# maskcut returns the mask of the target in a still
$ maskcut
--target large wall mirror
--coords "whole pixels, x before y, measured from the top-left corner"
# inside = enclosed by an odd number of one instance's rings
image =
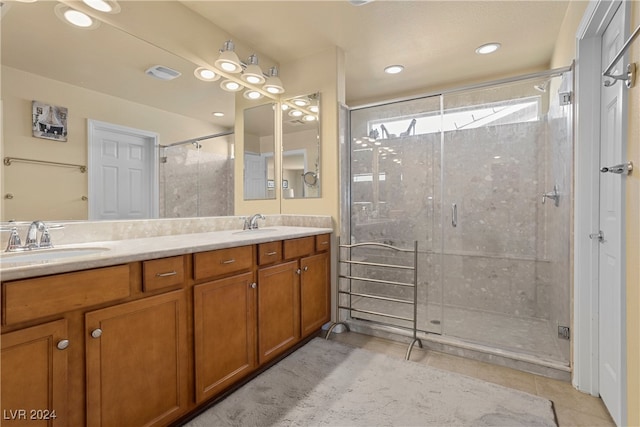
[[[275,182],[275,165],[274,161],[275,143],[275,110],[277,104],[269,103],[244,110],[244,184],[244,200],[276,199]]]
[[[57,9],[63,5],[57,2],[40,1],[32,3],[6,2],[2,4],[1,36],[3,113],[3,157],[70,164],[70,167],[16,160],[2,164],[4,220],[84,220],[89,219],[89,201],[105,195],[88,193],[91,168],[88,173],[73,165],[88,166],[88,123],[93,120],[156,134],[160,146],[155,149],[153,186],[159,217],[177,217],[233,215],[234,135],[210,138],[234,129],[235,94],[221,90],[218,82],[200,81],[194,74],[197,65],[191,60],[103,22],[95,28],[80,29],[63,22]],[[66,140],[33,136],[32,129],[42,118],[34,115],[33,100],[52,106],[66,108]],[[191,12],[178,2],[121,2],[123,18],[142,15],[169,16],[177,9],[183,18]],[[156,64],[178,71],[180,76],[172,80],[161,80],[144,72]],[[158,27],[165,35],[173,33],[170,29]],[[212,112],[223,112],[225,117],[214,117]]]
[[[321,160],[320,109],[320,93],[315,93],[307,95],[300,96],[286,100],[283,104],[282,121],[282,190],[283,198],[316,198],[321,196],[320,164]]]

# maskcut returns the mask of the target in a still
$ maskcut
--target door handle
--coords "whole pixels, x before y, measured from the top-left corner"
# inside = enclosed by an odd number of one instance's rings
[[[457,205],[456,203],[452,203],[452,218],[451,223],[452,227],[457,227]]]
[[[596,233],[593,233],[589,234],[589,238],[593,240],[593,239],[597,238],[599,242],[604,242],[604,234],[602,230],[600,230]]]
[[[633,170],[633,164],[630,160],[629,162],[616,165],[607,167],[602,167],[600,170],[601,173],[608,173],[606,172],[617,174],[626,174],[626,175],[630,174]]]

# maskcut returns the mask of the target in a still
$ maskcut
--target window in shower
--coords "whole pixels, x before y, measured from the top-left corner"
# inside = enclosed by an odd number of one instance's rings
[[[409,248],[416,239],[419,246],[418,288],[419,302],[418,318],[421,331],[441,334],[473,344],[537,357],[542,360],[565,364],[569,361],[569,341],[558,338],[558,326],[570,325],[570,303],[569,252],[572,161],[571,106],[560,105],[558,90],[571,84],[571,73],[562,76],[540,78],[357,109],[351,111],[350,159],[349,200],[350,217],[348,235],[353,243],[372,241]],[[556,185],[561,190],[560,206],[550,203],[542,204],[542,194],[551,190]],[[372,316],[361,316],[362,321],[379,320]]]

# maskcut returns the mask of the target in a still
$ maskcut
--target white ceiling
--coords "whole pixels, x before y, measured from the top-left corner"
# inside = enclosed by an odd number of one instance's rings
[[[182,1],[187,8],[179,17],[164,2],[120,0],[122,11],[111,19],[142,21],[141,16],[150,16],[138,25],[149,34],[152,29],[157,35],[150,45],[140,40],[129,40],[123,31],[115,32],[105,23],[93,31],[78,30],[60,22],[53,14],[54,2],[23,3],[11,2],[2,6],[2,64],[179,113],[212,121],[211,111],[226,110],[228,117],[216,123],[232,127],[234,95],[221,91],[216,84],[200,82],[193,75],[193,62],[166,51],[161,52],[153,45],[162,42],[190,45],[189,35],[172,31],[172,23],[186,19],[208,20],[220,29],[276,62],[283,64],[338,46],[346,53],[346,102],[350,105],[430,91],[434,88],[467,84],[472,81],[491,80],[504,76],[548,68],[560,27],[569,1],[376,1],[356,8],[344,0],[329,1]],[[184,75],[168,84],[147,78],[142,71],[156,63],[181,70]],[[223,39],[193,43],[193,50],[207,51],[200,56],[215,55],[222,44]],[[485,42],[502,42],[502,49],[492,55],[481,56],[474,53],[474,49]],[[397,63],[405,65],[404,73],[392,76],[382,73],[385,66]]]
[[[282,64],[337,46],[344,50],[346,57],[346,96],[348,105],[386,97],[393,97],[434,87],[455,86],[474,80],[489,80],[523,71],[548,68],[558,34],[568,6],[568,1],[385,1],[379,0],[360,6],[353,6],[347,1],[299,1],[182,1],[190,8],[231,34],[236,35],[256,49]],[[475,50],[480,44],[499,41],[503,46],[498,52],[487,56],[476,55]],[[405,65],[405,72],[394,76],[385,75],[382,68],[391,64]]]

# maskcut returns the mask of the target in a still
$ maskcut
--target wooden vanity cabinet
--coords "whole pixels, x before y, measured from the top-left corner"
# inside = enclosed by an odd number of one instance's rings
[[[226,278],[208,282],[194,286],[194,329],[196,402],[200,403],[206,401],[251,372],[256,368],[256,285],[253,272],[247,272]]]
[[[301,321],[301,332],[302,338],[308,336],[319,329],[326,323],[330,321],[331,314],[330,281],[330,262],[328,253],[324,252],[316,255],[305,257],[300,260],[300,299]]]
[[[258,302],[258,337],[259,363],[263,364],[281,354],[299,341],[300,337],[300,297],[298,261],[295,260],[264,268],[258,270],[257,298]]]
[[[186,297],[184,291],[176,291],[86,313],[85,318],[86,356],[86,378],[87,426],[138,426],[165,425],[185,411],[188,405],[188,369]]]
[[[2,283],[1,316],[2,323],[1,362],[2,412],[4,425],[53,426],[79,425],[96,426],[166,426],[199,407],[285,353],[328,321],[330,315],[329,292],[329,238],[328,234],[216,250]]]
[[[67,389],[68,367],[67,348],[69,344],[66,320],[62,319],[4,334],[1,340],[1,362],[2,374],[1,378],[3,426],[68,426],[67,407],[68,400]]]

